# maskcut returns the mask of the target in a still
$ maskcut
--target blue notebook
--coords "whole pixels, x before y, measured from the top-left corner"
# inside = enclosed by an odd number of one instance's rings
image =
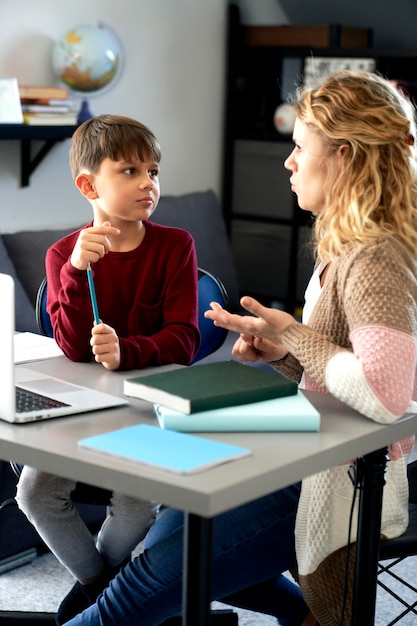
[[[242,405],[239,405],[189,414],[182,413],[161,405],[154,405],[160,426],[165,429],[189,432],[253,432],[318,431],[320,427],[320,414],[300,390],[296,395]]]
[[[181,474],[190,474],[199,472],[214,466],[250,455],[251,451],[246,448],[183,433],[176,432],[145,424],[139,424],[79,440],[79,446],[93,451],[99,452]]]

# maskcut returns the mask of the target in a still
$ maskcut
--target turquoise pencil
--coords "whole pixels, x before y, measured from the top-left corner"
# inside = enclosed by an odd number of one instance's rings
[[[100,319],[98,309],[96,296],[93,278],[92,271],[90,263],[89,262],[87,269],[87,275],[90,293],[91,302],[94,316],[94,321],[96,325],[100,323]]]

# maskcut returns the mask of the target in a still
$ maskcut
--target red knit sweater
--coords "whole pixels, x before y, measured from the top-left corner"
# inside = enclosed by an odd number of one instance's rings
[[[189,364],[199,348],[197,273],[197,264],[194,242],[190,234],[184,230],[146,222],[146,232],[143,242],[135,249],[128,252],[108,252],[105,257],[92,265],[100,320],[114,328],[119,338],[121,354],[120,370],[126,370],[172,363]],[[73,267],[69,260],[79,233],[77,231],[60,240],[48,249],[46,256],[46,271],[48,283],[48,296],[47,309],[50,315],[56,341],[68,358],[74,361],[90,361],[92,357],[90,342],[93,320],[86,273]]]

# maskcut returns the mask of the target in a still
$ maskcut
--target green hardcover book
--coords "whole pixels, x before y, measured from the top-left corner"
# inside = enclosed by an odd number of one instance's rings
[[[241,405],[279,397],[294,395],[297,393],[297,384],[271,371],[271,373],[234,361],[226,361],[181,368],[161,373],[146,375],[124,380],[124,394],[168,407],[187,414],[235,405]]]

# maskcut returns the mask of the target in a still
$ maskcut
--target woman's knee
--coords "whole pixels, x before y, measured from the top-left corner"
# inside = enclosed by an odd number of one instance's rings
[[[162,511],[156,523],[152,526],[147,535],[145,541],[145,547],[150,548],[155,544],[178,530],[183,528],[184,520],[184,516],[183,512],[172,508],[169,508]]]

